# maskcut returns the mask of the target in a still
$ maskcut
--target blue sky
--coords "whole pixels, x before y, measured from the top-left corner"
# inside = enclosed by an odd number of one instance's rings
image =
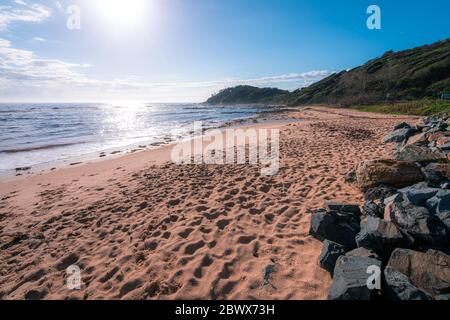
[[[0,101],[74,101],[141,100],[151,102],[203,101],[210,95],[225,87],[240,84],[263,86],[275,86],[291,90],[314,82],[333,72],[354,67],[382,54],[388,50],[400,50],[448,38],[450,33],[450,2],[446,0],[413,1],[391,0],[194,0],[0,0]],[[381,10],[382,30],[369,30],[366,26],[367,6],[377,4]],[[81,30],[69,30],[66,26],[68,17],[67,8],[76,4],[81,10]]]

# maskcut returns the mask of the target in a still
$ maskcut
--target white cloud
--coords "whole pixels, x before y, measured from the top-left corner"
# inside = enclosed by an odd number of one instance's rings
[[[45,42],[47,41],[43,38],[39,37],[34,37],[33,40],[36,41],[41,42]]]
[[[119,100],[143,100],[151,102],[202,102],[212,94],[223,88],[243,84],[261,86],[273,86],[288,89],[293,89],[306,86],[327,76],[331,73],[327,71],[315,71],[249,79],[228,79],[213,81],[179,82],[149,82],[132,77],[122,79],[100,80],[85,75],[81,72],[92,65],[86,64],[71,63],[55,59],[46,59],[35,55],[32,51],[14,48],[9,40],[0,38],[0,95],[4,101],[101,101],[118,99]]]
[[[20,0],[16,0],[12,2],[14,2],[15,6],[7,5],[0,5],[0,31],[7,31],[10,24],[18,22],[41,23],[45,21],[50,17],[52,13],[50,9],[44,5],[33,3],[30,4],[24,1]]]

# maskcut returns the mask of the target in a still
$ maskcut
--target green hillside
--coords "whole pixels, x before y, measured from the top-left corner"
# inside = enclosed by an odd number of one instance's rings
[[[419,100],[432,101],[438,99],[443,92],[450,92],[450,38],[436,43],[398,52],[389,51],[382,56],[372,60],[363,65],[348,71],[336,73],[308,87],[289,92],[273,88],[259,88],[248,86],[241,86],[225,89],[208,99],[207,103],[213,104],[266,103],[282,103],[290,106],[312,104],[330,104],[340,106],[357,106],[361,105],[388,104],[400,101],[414,101]]]
[[[284,101],[285,97],[290,92],[274,88],[259,88],[251,86],[236,86],[238,87],[228,88],[221,91],[207,100],[207,104],[238,104],[261,103],[274,103],[278,101]]]

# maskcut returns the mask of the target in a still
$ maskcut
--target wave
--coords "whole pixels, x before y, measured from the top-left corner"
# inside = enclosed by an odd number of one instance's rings
[[[12,154],[17,153],[34,151],[41,150],[51,149],[61,147],[65,147],[79,144],[81,143],[62,143],[58,144],[51,144],[38,146],[34,146],[19,148],[10,149],[6,149],[0,150],[0,153]]]

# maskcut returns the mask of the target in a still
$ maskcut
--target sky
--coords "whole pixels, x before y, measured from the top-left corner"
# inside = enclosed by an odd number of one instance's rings
[[[353,68],[390,50],[397,51],[450,38],[450,0],[411,1],[397,0],[162,0],[0,0],[0,102],[88,102],[111,101],[180,102],[201,102],[225,87],[243,84],[292,90],[309,85],[337,71]],[[369,30],[366,22],[370,15],[366,11],[371,4],[380,7],[381,29]]]

